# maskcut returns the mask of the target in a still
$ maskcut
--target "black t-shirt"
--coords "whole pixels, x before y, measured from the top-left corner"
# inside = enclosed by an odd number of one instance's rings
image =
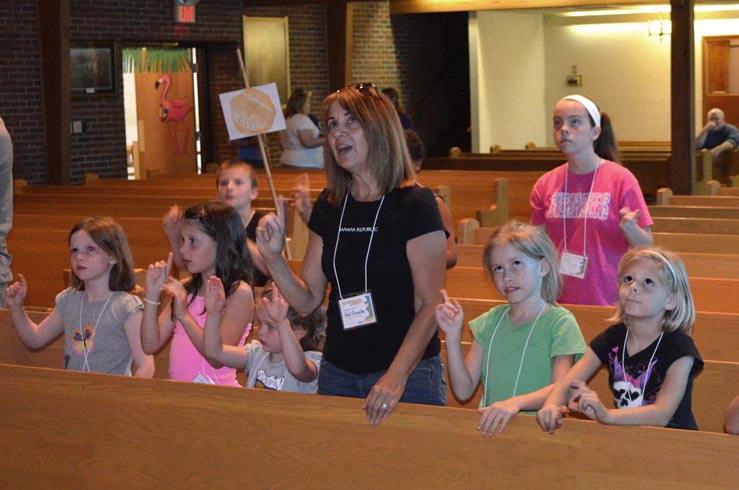
[[[256,243],[256,232],[259,220],[265,215],[257,211],[255,211],[251,219],[245,228],[246,238]],[[253,274],[252,287],[261,287],[265,285],[269,278],[260,271],[253,265]]]
[[[413,283],[411,271],[406,252],[406,244],[410,240],[428,233],[444,229],[433,194],[429,189],[415,185],[392,191],[386,196],[379,214],[367,265],[367,282],[377,314],[378,323],[344,330],[338,305],[339,295],[334,268],[333,259],[343,202],[335,206],[328,202],[328,194],[325,190],[316,201],[308,227],[323,239],[322,269],[331,286],[329,299],[327,336],[323,357],[339,368],[358,374],[381,371],[389,367],[398,351],[415,316]],[[348,195],[336,257],[336,269],[343,298],[364,292],[365,274],[365,261],[373,223],[381,201],[360,202]],[[428,358],[440,353],[439,335],[435,333],[424,353],[423,358]]]
[[[668,423],[668,427],[675,428],[697,430],[698,428],[691,409],[693,380],[696,374],[702,370],[704,363],[691,337],[680,330],[672,332],[665,332],[658,346],[656,340],[649,346],[631,357],[627,351],[624,360],[622,351],[627,329],[622,322],[608,328],[591,341],[590,347],[609,371],[609,382],[614,398],[614,402],[617,408],[629,408],[654,404],[668,370],[672,363],[685,356],[692,356],[694,360],[684,395],[676,411]],[[649,370],[647,366],[654,352],[652,366]],[[643,402],[639,403],[641,394]]]

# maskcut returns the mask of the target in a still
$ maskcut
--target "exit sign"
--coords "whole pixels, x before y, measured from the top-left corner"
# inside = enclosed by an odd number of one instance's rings
[[[174,5],[174,17],[176,23],[181,23],[194,24],[196,20],[195,11],[196,0],[175,0]]]

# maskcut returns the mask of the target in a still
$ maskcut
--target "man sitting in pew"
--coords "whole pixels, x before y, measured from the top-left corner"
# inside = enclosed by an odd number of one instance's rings
[[[739,146],[739,130],[736,126],[726,123],[724,112],[718,108],[713,108],[708,111],[707,117],[708,121],[702,130],[696,137],[695,144],[697,149],[709,149],[714,159],[721,153],[735,149]]]

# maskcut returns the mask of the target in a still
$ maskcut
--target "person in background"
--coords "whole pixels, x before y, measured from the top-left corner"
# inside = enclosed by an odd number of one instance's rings
[[[708,121],[702,130],[696,137],[695,144],[697,149],[706,149],[710,150],[714,159],[722,152],[733,150],[739,146],[739,129],[731,124],[726,123],[724,112],[718,108],[713,108],[708,111],[707,116]]]
[[[456,237],[454,229],[454,224],[451,212],[441,195],[435,194],[436,200],[444,227],[447,233],[446,252],[446,266],[448,269],[454,267],[457,262],[457,252]],[[404,132],[408,148],[412,163],[417,174],[420,173],[425,153],[425,148],[423,142],[417,133],[411,129],[405,129]]]
[[[264,163],[262,157],[257,135],[238,139],[233,141],[232,144],[238,147],[238,159],[251,165],[253,168],[258,169],[264,168]]]
[[[580,95],[568,95],[556,103],[553,118],[553,134],[555,143],[568,159],[566,163],[543,175],[535,184],[530,197],[532,224],[543,227],[560,253],[560,271],[564,277],[563,291],[558,301],[562,303],[593,305],[615,305],[618,298],[618,289],[615,279],[619,261],[630,247],[653,244],[651,230],[652,220],[637,180],[630,171],[618,163],[620,159],[610,118],[599,110],[592,101]]]
[[[10,270],[11,256],[8,252],[6,244],[7,237],[12,227],[13,215],[13,146],[11,138],[2,118],[0,118],[0,307],[6,307],[5,289],[12,279],[12,274]]]
[[[296,89],[291,95],[287,105],[286,114],[286,129],[280,132],[280,141],[283,150],[280,159],[281,165],[286,168],[323,168],[323,147],[324,138],[319,135],[320,131],[308,116],[310,109],[310,101],[306,92],[301,89]]]
[[[401,105],[398,91],[391,87],[389,87],[382,90],[382,94],[388,98],[394,107],[400,119],[401,124],[404,129],[413,129],[413,124],[411,119],[403,110]]]

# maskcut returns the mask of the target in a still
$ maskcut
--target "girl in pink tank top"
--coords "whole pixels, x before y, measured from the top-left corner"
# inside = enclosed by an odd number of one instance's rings
[[[250,330],[254,307],[252,290],[249,284],[252,276],[252,263],[246,244],[245,232],[238,212],[228,204],[212,201],[186,209],[179,227],[182,240],[180,250],[184,266],[192,276],[182,282],[170,276],[173,255],[170,253],[167,260],[150,264],[147,273],[144,319],[142,325],[142,345],[147,353],[155,353],[171,338],[169,376],[173,380],[237,386],[235,369],[210,364],[204,356],[203,329],[206,324],[218,324],[224,344],[242,346]],[[207,315],[204,299],[207,280],[216,276],[226,287],[226,304],[220,315]],[[168,300],[160,307],[162,292]]]

